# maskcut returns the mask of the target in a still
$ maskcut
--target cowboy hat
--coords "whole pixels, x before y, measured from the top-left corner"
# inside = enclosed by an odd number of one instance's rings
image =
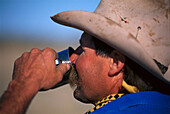
[[[94,36],[112,47],[116,49],[137,63],[153,75],[166,83],[170,84],[170,21],[169,17],[170,11],[170,7],[169,0],[101,0],[99,5],[94,12],[80,11],[68,11],[57,14],[55,16],[51,17],[53,21],[57,22],[57,23],[76,28],[84,31],[89,34]]]

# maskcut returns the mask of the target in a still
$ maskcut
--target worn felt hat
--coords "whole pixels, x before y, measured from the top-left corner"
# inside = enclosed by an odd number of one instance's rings
[[[82,30],[89,34],[94,36],[112,47],[116,49],[125,55],[130,58],[156,77],[165,82],[166,83],[170,84],[170,17],[169,19],[170,13],[170,0],[101,0],[100,4],[94,12],[80,11],[68,11],[57,14],[51,18],[55,21],[55,22]]]

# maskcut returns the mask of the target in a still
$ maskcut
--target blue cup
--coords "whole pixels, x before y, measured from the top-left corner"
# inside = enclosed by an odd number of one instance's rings
[[[50,89],[53,89],[64,85],[68,83],[69,83],[69,77],[72,67],[71,61],[70,60],[70,56],[74,53],[74,49],[71,47],[68,48],[57,53],[58,55],[58,57],[55,61],[56,66],[63,63],[69,63],[71,67],[70,68],[64,75],[62,81],[58,83],[52,88]]]
[[[70,63],[71,65],[70,57],[74,51],[75,50],[71,47],[69,47],[69,48],[61,51],[57,53],[58,55],[58,57],[55,61],[56,65],[63,63]]]

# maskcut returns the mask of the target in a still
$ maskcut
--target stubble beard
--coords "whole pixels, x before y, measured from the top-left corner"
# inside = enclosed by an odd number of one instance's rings
[[[69,82],[70,86],[74,91],[74,98],[80,101],[81,102],[86,103],[90,103],[88,99],[85,97],[84,96],[81,89],[82,89],[82,85],[80,80],[79,77],[78,73],[76,69],[76,66],[74,65],[72,65],[72,69],[69,77]]]
[[[74,65],[72,65],[72,69],[70,74],[69,77],[69,83],[70,87],[74,90],[74,98],[75,98],[80,101],[81,101],[80,96],[80,84],[78,72],[77,73],[76,66]]]
[[[78,73],[75,66],[76,65],[72,65],[72,69],[70,74],[69,77],[69,81],[70,87],[74,90],[77,86],[79,82],[79,78]]]

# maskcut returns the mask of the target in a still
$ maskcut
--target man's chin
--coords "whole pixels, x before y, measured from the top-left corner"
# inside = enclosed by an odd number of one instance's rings
[[[77,87],[74,92],[73,95],[74,93],[74,98],[81,102],[86,103],[90,103],[84,96],[81,91],[81,88],[79,87]]]

